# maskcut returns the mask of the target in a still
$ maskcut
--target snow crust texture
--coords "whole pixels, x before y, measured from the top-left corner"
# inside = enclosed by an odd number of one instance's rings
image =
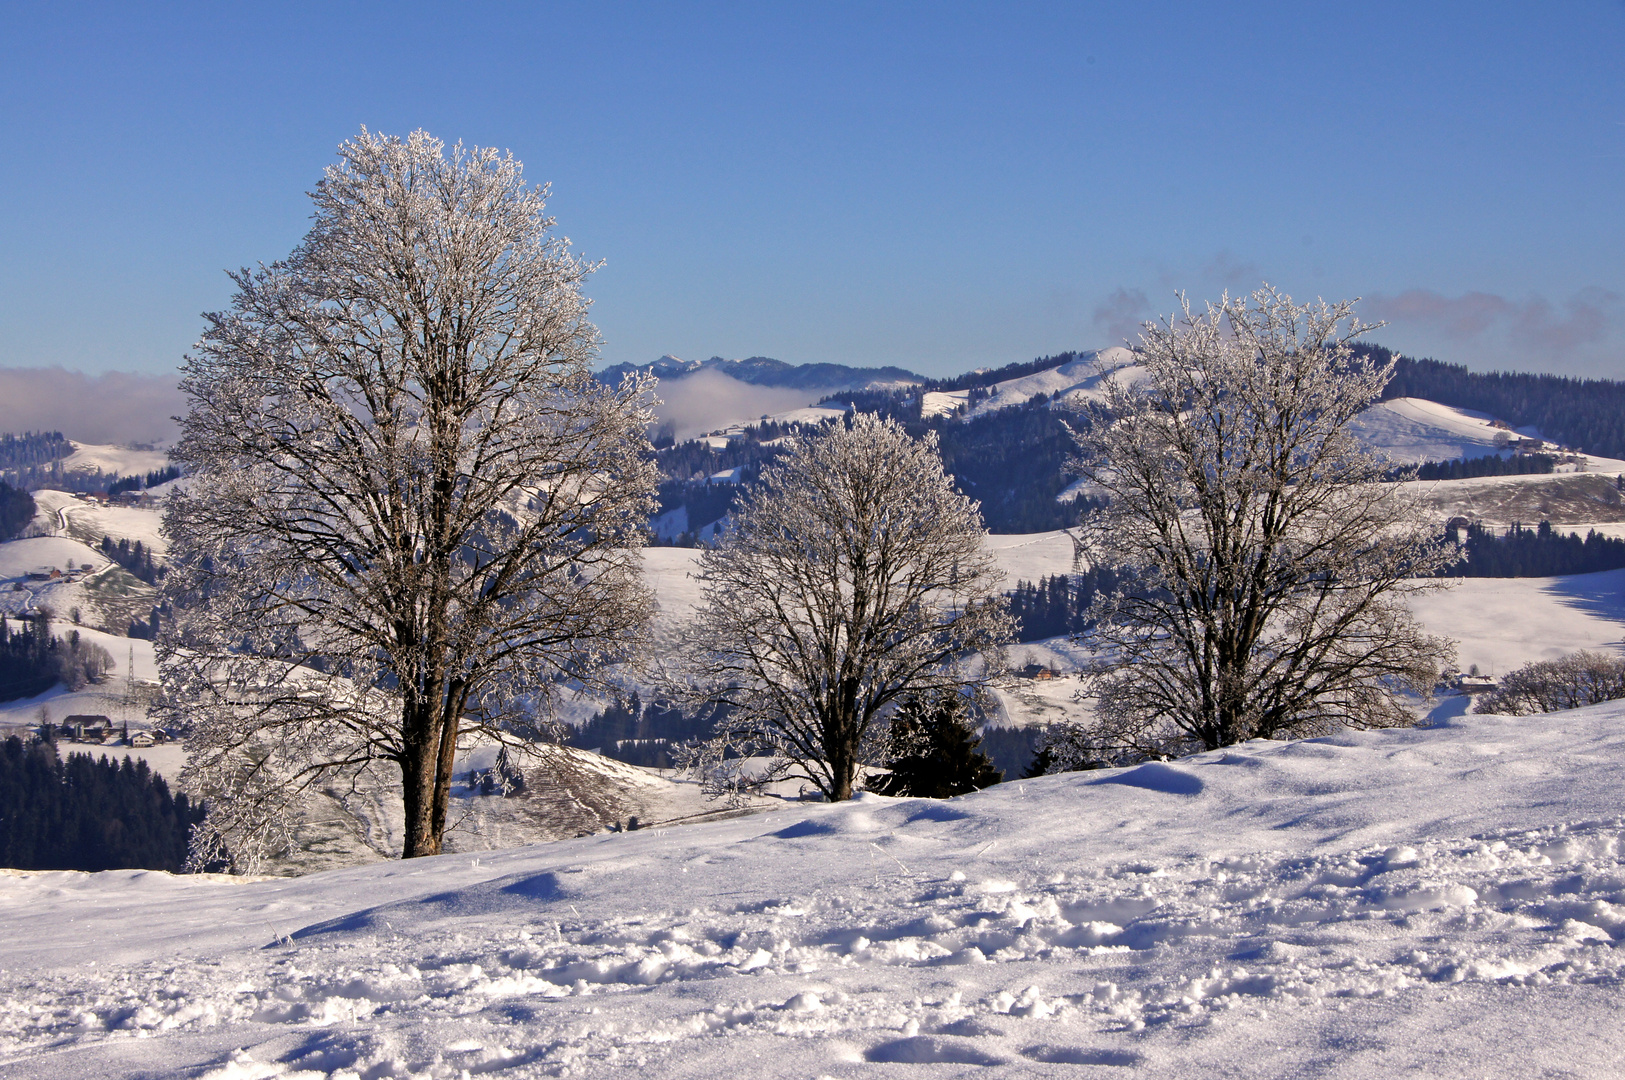
[[[1361,733],[1297,743],[1259,743],[1171,763],[1010,783],[950,802],[864,798],[693,826],[601,836],[474,857],[453,856],[251,883],[141,872],[0,876],[0,908],[10,929],[0,953],[0,1073],[10,1076],[368,1077],[678,1076],[1170,1076],[1611,1075],[1625,953],[1625,827],[1617,796],[1625,776],[1625,706],[1517,720],[1476,716],[1427,730]],[[1494,1040],[1506,1028],[1523,1032],[1513,1070]]]

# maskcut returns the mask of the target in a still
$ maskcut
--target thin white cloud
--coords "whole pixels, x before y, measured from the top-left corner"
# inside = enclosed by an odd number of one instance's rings
[[[713,369],[703,369],[687,376],[661,382],[655,391],[663,403],[655,409],[664,429],[668,423],[676,439],[680,441],[734,423],[738,423],[812,404],[823,396],[826,391],[757,386],[745,383]]]
[[[1430,331],[1452,341],[1474,341],[1486,335],[1501,336],[1523,349],[1554,355],[1567,355],[1583,347],[1600,343],[1608,337],[1612,309],[1618,305],[1619,294],[1593,287],[1582,290],[1559,305],[1537,295],[1518,302],[1493,293],[1469,292],[1453,298],[1429,289],[1410,289],[1396,295],[1372,295],[1362,306],[1362,315],[1382,319],[1401,327],[1410,326]]]
[[[178,374],[155,375],[116,371],[93,375],[55,368],[0,368],[0,432],[59,431],[72,440],[95,444],[163,443],[172,441],[179,433],[172,417],[185,412],[185,398],[178,388]]]

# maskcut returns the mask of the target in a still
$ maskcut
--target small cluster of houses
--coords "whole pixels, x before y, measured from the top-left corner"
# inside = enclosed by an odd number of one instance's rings
[[[1489,692],[1495,690],[1499,684],[1494,676],[1481,674],[1475,669],[1467,673],[1450,670],[1443,673],[1438,686],[1439,690],[1447,690],[1469,695]]]
[[[26,576],[28,580],[41,582],[50,581],[78,581],[93,568],[92,564],[87,563],[77,567],[70,563],[66,569],[54,566],[42,566],[30,570]]]
[[[68,716],[58,725],[43,725],[51,730],[42,730],[41,735],[48,738],[53,735],[60,741],[104,745],[122,745],[138,748],[147,748],[169,741],[169,735],[160,729],[130,731],[128,722],[116,726],[108,716],[97,714],[74,714]]]
[[[97,505],[126,507],[145,506],[156,506],[161,500],[161,496],[155,495],[143,490],[134,490],[110,494],[103,492],[92,492],[74,493],[78,499]]]

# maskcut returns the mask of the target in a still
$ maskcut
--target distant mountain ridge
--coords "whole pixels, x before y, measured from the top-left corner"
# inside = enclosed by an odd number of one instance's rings
[[[757,386],[829,391],[867,388],[878,384],[923,383],[927,381],[923,376],[899,367],[857,368],[835,363],[816,363],[793,365],[776,359],[760,356],[731,360],[716,356],[704,361],[686,361],[669,354],[645,365],[623,363],[611,366],[597,373],[599,381],[614,384],[628,373],[648,373],[662,379],[677,379],[702,370],[713,370],[745,383]]]

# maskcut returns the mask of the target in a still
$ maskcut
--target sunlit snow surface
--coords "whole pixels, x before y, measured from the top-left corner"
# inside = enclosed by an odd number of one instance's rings
[[[137,872],[0,876],[0,1073],[9,1077],[534,1076],[766,1077],[1129,1076],[1616,1076],[1624,952],[1625,704],[1533,718],[1468,718],[1440,727],[1246,746],[1171,763],[1013,783],[944,803],[865,797],[850,805],[803,805],[712,824],[597,836],[504,852],[375,865],[294,879],[234,881]]]
[[[99,471],[113,475],[137,476],[163,469],[170,463],[166,449],[141,449],[115,445],[90,444],[73,441],[74,452],[62,460],[62,467],[69,472],[92,472]]]

